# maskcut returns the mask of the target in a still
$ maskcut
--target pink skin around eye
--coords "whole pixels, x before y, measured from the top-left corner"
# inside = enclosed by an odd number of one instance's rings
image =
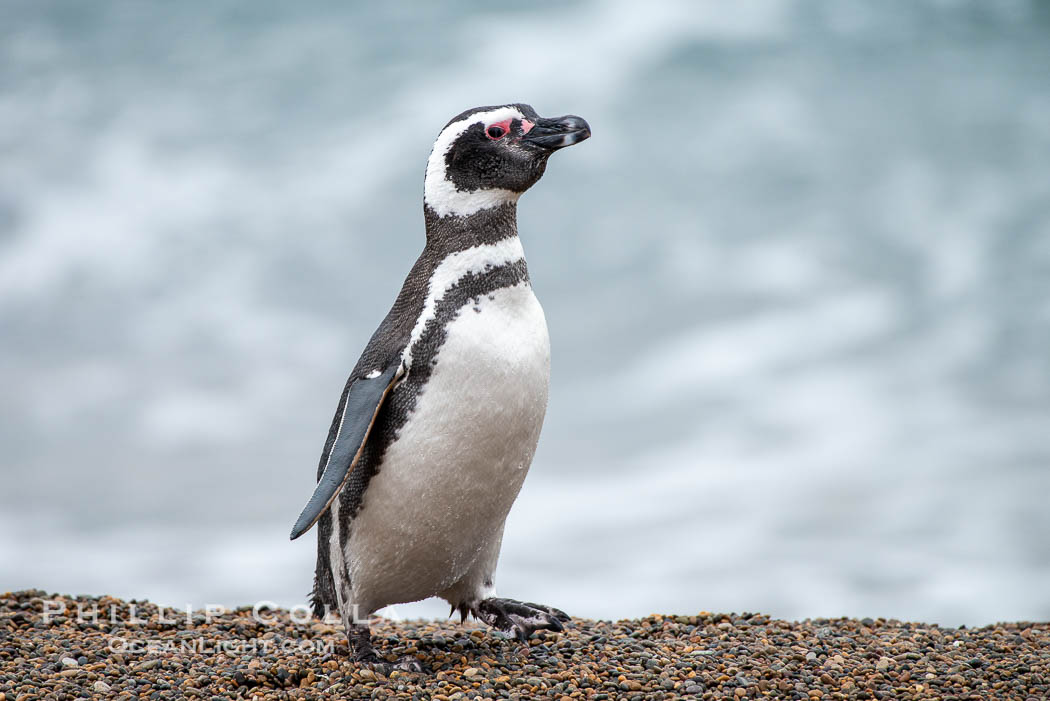
[[[530,120],[523,119],[521,123],[522,125],[523,134],[527,134],[535,126],[533,122],[529,121]]]
[[[503,136],[510,132],[511,118],[503,121],[490,124],[486,129],[486,135],[488,135],[490,130],[494,127],[498,127],[502,129],[502,132],[498,138],[502,138]],[[489,136],[490,139],[494,137]]]

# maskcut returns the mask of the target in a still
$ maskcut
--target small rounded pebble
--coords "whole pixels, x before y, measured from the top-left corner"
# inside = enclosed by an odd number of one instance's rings
[[[426,698],[456,700],[500,698],[641,699],[746,699],[779,698],[813,701],[867,699],[1050,699],[1050,624],[1021,622],[967,629],[882,619],[823,619],[792,622],[749,613],[654,616],[613,622],[573,619],[563,632],[538,632],[526,644],[494,634],[476,621],[376,621],[371,628],[377,652],[389,665],[370,668],[351,661],[340,624],[297,619],[287,610],[267,609],[259,621],[249,605],[218,616],[184,615],[142,601],[130,602],[107,596],[70,598],[35,590],[0,594],[0,701],[52,698],[149,699],[365,699]],[[429,671],[423,674],[404,672],[395,663],[413,657]],[[78,603],[82,610],[100,609],[97,620],[77,621]],[[63,607],[67,614],[44,616],[46,602],[49,613]]]

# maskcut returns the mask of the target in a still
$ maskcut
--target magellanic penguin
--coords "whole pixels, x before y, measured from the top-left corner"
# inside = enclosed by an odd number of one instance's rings
[[[539,629],[561,630],[568,616],[556,608],[495,597],[493,583],[506,518],[532,462],[547,404],[550,360],[548,332],[543,311],[533,292],[517,230],[516,207],[520,195],[540,179],[552,152],[590,137],[589,124],[577,115],[543,119],[525,103],[474,108],[454,117],[439,134],[427,163],[424,192],[425,244],[392,307],[365,348],[343,390],[318,467],[316,489],[291,532],[294,540],[319,521],[313,608],[319,618],[336,609],[345,625],[352,656],[362,663],[384,667],[372,644],[366,619],[383,606],[440,596],[465,618],[468,613],[499,630],[523,640]],[[417,659],[407,658],[398,663],[405,669],[421,669]]]

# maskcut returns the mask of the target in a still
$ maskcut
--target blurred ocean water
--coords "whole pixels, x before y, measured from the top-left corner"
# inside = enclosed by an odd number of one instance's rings
[[[523,100],[544,114],[580,113],[595,130],[591,141],[554,158],[541,185],[521,199],[519,223],[535,287],[548,315],[553,347],[552,399],[536,462],[509,520],[498,578],[501,592],[602,618],[712,610],[759,610],[779,616],[890,616],[955,624],[1050,617],[1050,6],[1037,2],[538,3],[524,9],[459,4],[181,4],[5,2],[0,18],[0,587],[150,597],[167,605],[303,601],[312,577],[313,538],[289,543],[286,534],[306,497],[342,383],[422,246],[421,181],[429,147],[445,120],[469,106]],[[399,615],[445,615],[446,607],[432,602],[398,608]]]

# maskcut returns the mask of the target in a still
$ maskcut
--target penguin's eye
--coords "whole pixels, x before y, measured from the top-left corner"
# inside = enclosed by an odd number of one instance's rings
[[[506,133],[506,129],[502,126],[497,124],[489,126],[486,131],[486,135],[493,140],[497,140],[503,137]]]

